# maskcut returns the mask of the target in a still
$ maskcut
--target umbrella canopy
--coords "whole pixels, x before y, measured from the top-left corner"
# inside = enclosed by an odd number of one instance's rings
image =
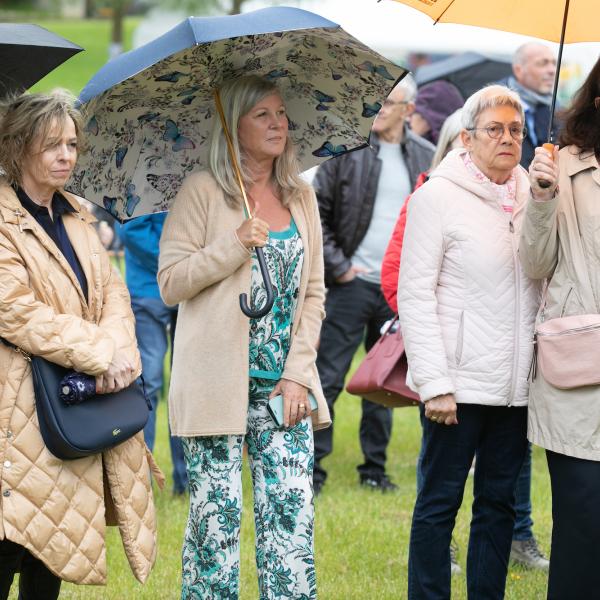
[[[16,24],[0,23],[0,97],[12,92],[20,92],[30,87],[58,66],[82,50],[83,48],[39,26],[30,24]]]
[[[559,47],[556,74],[552,96],[548,136],[548,150],[553,148],[553,126],[562,54],[564,43],[585,42],[600,40],[600,31],[596,25],[600,14],[600,2],[596,0],[578,0],[571,5],[570,0],[495,0],[491,2],[481,2],[481,0],[394,0],[412,7],[428,15],[438,23],[451,23],[478,26],[531,36],[559,43]]]
[[[495,58],[487,55],[474,52],[465,52],[419,68],[415,74],[416,83],[420,86],[439,80],[445,80],[457,87],[464,99],[486,85],[505,78],[512,74],[512,64],[509,59]]]
[[[416,9],[432,18],[437,23],[451,23],[478,26],[531,36],[555,42],[561,42],[561,33],[566,0],[405,0],[394,0]],[[577,0],[571,3],[564,43],[599,41],[600,37],[598,22],[600,15],[600,2],[596,0]]]
[[[167,210],[185,175],[208,166],[208,144],[213,118],[217,118],[213,92],[227,80],[247,74],[256,74],[276,81],[285,102],[290,122],[290,131],[303,169],[307,169],[327,159],[367,145],[372,122],[391,89],[408,71],[395,65],[348,34],[336,24],[315,14],[295,8],[275,7],[235,16],[188,19],[161,37],[108,63],[86,86],[80,96],[88,119],[87,128],[92,150],[80,158],[71,185],[73,191],[104,207],[121,221],[140,215]]]

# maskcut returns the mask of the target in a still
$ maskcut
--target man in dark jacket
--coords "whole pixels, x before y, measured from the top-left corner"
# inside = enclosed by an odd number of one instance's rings
[[[525,115],[527,133],[522,144],[522,150],[521,165],[527,170],[534,156],[535,148],[547,142],[552,94],[557,63],[555,55],[549,47],[537,42],[529,42],[519,47],[513,56],[513,76],[498,82],[518,92],[523,103]],[[557,124],[555,120],[554,125],[554,139],[557,139]]]
[[[382,259],[400,209],[405,199],[412,191],[419,174],[429,169],[434,150],[430,143],[411,132],[406,125],[406,120],[413,110],[416,86],[408,75],[394,89],[386,100],[373,125],[369,148],[350,153],[324,163],[319,167],[314,182],[323,226],[325,274],[328,291],[325,309],[326,313],[318,352],[317,365],[323,389],[333,418],[333,405],[341,391],[354,354],[364,337],[367,351],[377,341],[382,325],[393,316],[386,303],[380,288],[380,273]],[[392,414],[390,409],[363,399],[360,438],[364,461],[358,468],[361,485],[387,492],[396,488],[385,473],[386,451],[391,434]],[[316,494],[320,492],[327,475],[321,463],[332,450],[332,427],[314,433],[315,448],[314,485]]]

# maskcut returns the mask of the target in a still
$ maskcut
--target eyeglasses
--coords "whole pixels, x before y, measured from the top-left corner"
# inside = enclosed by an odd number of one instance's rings
[[[506,128],[507,128],[512,138],[516,141],[521,142],[526,135],[527,131],[525,127],[516,124],[506,125],[499,123],[493,123],[485,127],[471,128],[467,128],[467,131],[485,130],[490,138],[496,140],[501,139]]]

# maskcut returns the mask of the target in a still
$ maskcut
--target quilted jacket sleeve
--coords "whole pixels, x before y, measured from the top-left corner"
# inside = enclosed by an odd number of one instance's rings
[[[250,256],[250,252],[239,240],[234,229],[226,232],[205,245],[209,213],[208,207],[211,191],[215,186],[205,173],[187,178],[179,192],[165,222],[160,243],[160,250],[158,280],[161,296],[166,304],[174,305],[194,297],[206,288],[228,277],[240,267]]]
[[[337,193],[337,185],[338,171],[343,157],[329,160],[320,165],[314,178],[314,186],[317,197],[322,229],[323,241],[323,254],[325,269],[327,273],[328,279],[336,279],[348,271],[352,267],[350,259],[346,257],[341,247],[337,244],[334,229],[334,219],[335,197]]]
[[[411,376],[422,401],[426,401],[441,394],[450,394],[455,392],[454,385],[449,375],[440,322],[437,313],[437,302],[436,293],[439,276],[444,256],[443,211],[439,198],[428,186],[416,192],[408,208],[408,215],[403,244],[398,292],[398,310]]]
[[[43,357],[62,366],[92,375],[98,375],[106,371],[114,354],[115,343],[109,334],[96,325],[74,315],[57,313],[52,307],[38,300],[35,296],[29,284],[29,278],[24,262],[9,238],[0,233],[0,336],[29,353]]]
[[[117,348],[130,357],[132,363],[135,367],[138,377],[141,372],[141,361],[135,333],[135,319],[131,306],[131,301],[128,289],[120,276],[112,266],[107,253],[102,251],[103,295],[102,313],[99,323],[100,329],[111,337]]]
[[[311,387],[312,368],[315,363],[322,320],[325,315],[323,306],[325,298],[323,255],[323,247],[321,227],[316,200],[311,190],[311,197],[309,201],[310,223],[310,236],[311,268],[301,314],[296,331],[293,337],[282,377],[308,387]]]
[[[558,256],[558,236],[556,212],[559,201],[559,194],[555,194],[552,200],[545,202],[537,202],[530,196],[527,206],[520,239],[519,252],[520,261],[524,271],[528,276],[534,279],[550,278],[557,264]]]

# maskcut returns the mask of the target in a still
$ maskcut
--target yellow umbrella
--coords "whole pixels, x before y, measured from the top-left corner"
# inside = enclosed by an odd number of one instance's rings
[[[552,128],[563,47],[564,43],[599,41],[600,37],[600,29],[597,22],[600,17],[600,0],[577,0],[570,8],[570,0],[394,0],[416,9],[432,18],[437,23],[454,23],[488,28],[535,37],[559,43],[559,48],[556,73],[553,92],[548,135],[548,150],[553,151],[553,133]],[[543,188],[549,186],[547,181],[539,181]]]
[[[600,29],[598,23],[600,16],[600,0],[579,0],[572,2],[569,10],[569,0],[394,0],[416,9],[432,18],[437,23],[450,23],[476,26],[516,33],[555,42],[569,43],[599,41],[600,37]],[[561,38],[562,27],[568,10],[568,24],[564,38]]]

